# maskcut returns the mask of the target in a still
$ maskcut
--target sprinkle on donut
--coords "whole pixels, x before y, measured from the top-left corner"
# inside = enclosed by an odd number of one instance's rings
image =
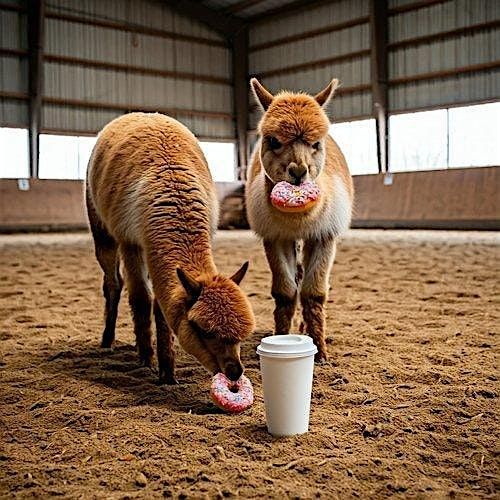
[[[223,373],[218,373],[213,377],[212,381],[210,394],[213,401],[219,408],[231,413],[238,413],[242,412],[248,408],[253,404],[253,388],[249,379],[243,375],[235,382],[230,381]]]
[[[293,185],[285,181],[281,181],[274,186],[270,196],[272,205],[281,211],[290,212],[301,212],[307,210],[315,204],[319,198],[320,194],[320,190],[316,183],[307,181],[299,185],[300,186]]]

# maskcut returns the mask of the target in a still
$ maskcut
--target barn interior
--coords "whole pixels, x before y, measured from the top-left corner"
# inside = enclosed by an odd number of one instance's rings
[[[494,497],[498,492],[498,357],[500,225],[500,2],[493,0],[0,0],[0,377],[1,497],[132,498],[271,498]],[[116,345],[112,351],[98,348],[102,322],[101,270],[95,262],[83,197],[86,167],[99,130],[113,119],[131,111],[162,112],[183,122],[198,137],[217,187],[221,213],[213,254],[221,272],[230,273],[247,258],[252,264],[243,285],[258,319],[255,335],[243,345],[242,357],[255,390],[255,406],[240,416],[221,414],[208,397],[210,379],[198,362],[178,349],[179,386],[158,386],[156,373],[138,365],[131,318],[124,298],[120,307]],[[253,76],[274,93],[283,89],[317,93],[334,77],[342,82],[327,110],[332,123],[330,132],[346,156],[356,192],[352,228],[340,241],[327,304],[329,363],[315,367],[310,433],[280,440],[267,434],[256,345],[274,330],[271,276],[260,240],[248,229],[243,188],[262,113],[248,87]]]

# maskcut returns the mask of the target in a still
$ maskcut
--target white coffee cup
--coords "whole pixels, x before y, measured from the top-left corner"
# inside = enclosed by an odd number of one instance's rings
[[[287,436],[304,433],[308,431],[314,363],[314,356],[317,352],[317,348],[310,337],[303,335],[276,335],[263,338],[257,349],[260,359],[261,370],[267,425],[269,433],[275,436]]]

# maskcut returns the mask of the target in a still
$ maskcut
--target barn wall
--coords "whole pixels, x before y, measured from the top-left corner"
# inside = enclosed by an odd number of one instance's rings
[[[500,167],[486,167],[482,168],[454,169],[417,172],[393,173],[393,185],[384,185],[384,175],[367,175],[354,177],[356,200],[353,227],[418,227],[470,229],[500,229]]]
[[[445,0],[429,2],[416,2],[412,0],[388,0],[388,65],[389,93],[388,112],[394,113],[498,100],[500,96],[500,2],[488,0]],[[250,74],[258,77],[273,91],[287,89],[317,92],[333,77],[338,77],[343,83],[331,105],[330,116],[337,121],[372,117],[372,104],[370,70],[369,0],[335,0],[288,15],[285,8],[283,15],[264,17],[250,28]],[[254,105],[249,122],[249,130],[255,130],[260,114]]]
[[[330,116],[338,120],[371,115],[372,103],[370,89],[370,40],[368,19],[369,11],[369,0],[339,0],[314,7],[292,15],[273,16],[252,26],[250,30],[250,56],[249,60],[250,74],[258,77],[273,93],[282,89],[300,90],[316,93],[327,85],[332,78],[337,77],[341,79],[341,86],[329,109]],[[249,126],[250,130],[255,129],[260,115],[259,111],[253,106]]]
[[[6,4],[6,8],[0,8],[0,49],[0,76],[0,122],[0,126],[28,127],[28,105],[26,100],[21,97],[26,96],[28,91],[28,64],[25,55],[27,48],[27,31],[26,16],[23,11],[22,1],[11,1]]]
[[[405,227],[479,229],[500,229],[500,167],[400,173],[393,175],[393,185],[385,186],[381,175],[354,176],[356,196],[354,227]],[[64,181],[32,180],[30,191],[19,191],[16,180],[0,179],[0,231],[7,231],[82,228],[87,226],[83,200],[83,186],[81,181]],[[221,221],[225,227],[246,227],[243,213],[242,184],[219,184],[217,186],[222,208]]]
[[[179,15],[160,2],[151,0],[134,1],[124,0],[54,0],[47,4],[45,17],[44,82],[42,116],[42,131],[83,133],[94,134],[112,118],[129,111],[139,110],[164,112],[176,117],[185,124],[198,136],[209,139],[234,139],[231,55],[226,40],[200,23]],[[19,9],[0,6],[0,125],[27,126],[27,90],[26,13],[24,3],[19,3]]]
[[[407,0],[389,0],[390,13],[389,24],[389,110],[393,112],[439,107],[500,99],[500,2],[488,0],[450,0],[436,3],[414,10],[405,11],[404,7],[411,3]]]

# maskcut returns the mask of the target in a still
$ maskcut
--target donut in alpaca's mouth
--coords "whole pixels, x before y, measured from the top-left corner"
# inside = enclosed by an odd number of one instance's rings
[[[315,182],[309,181],[304,182],[297,186],[289,183],[285,181],[281,181],[275,185],[270,195],[271,202],[274,207],[283,212],[305,212],[314,206],[320,198],[320,190],[318,186]]]

